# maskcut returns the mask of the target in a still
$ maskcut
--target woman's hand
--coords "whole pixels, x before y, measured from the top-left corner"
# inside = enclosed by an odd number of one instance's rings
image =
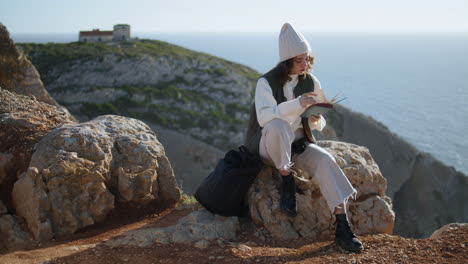
[[[317,103],[316,99],[313,97],[317,96],[317,94],[313,92],[308,92],[310,93],[306,93],[302,94],[300,98],[299,99],[300,105],[304,108],[309,106],[310,105]]]
[[[309,118],[311,123],[313,123],[318,122],[321,118],[321,114],[317,115],[311,115]]]

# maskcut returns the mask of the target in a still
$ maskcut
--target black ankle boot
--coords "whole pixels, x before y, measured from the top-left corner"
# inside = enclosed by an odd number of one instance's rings
[[[287,215],[291,217],[293,217],[297,216],[296,201],[296,188],[294,179],[291,172],[291,174],[287,176],[282,176],[282,182],[280,192],[281,199],[280,202],[280,206],[283,212]]]
[[[355,252],[359,252],[363,250],[363,246],[361,242],[360,242],[352,231],[350,227],[345,214],[336,215],[336,226],[335,241],[338,246],[345,250]]]

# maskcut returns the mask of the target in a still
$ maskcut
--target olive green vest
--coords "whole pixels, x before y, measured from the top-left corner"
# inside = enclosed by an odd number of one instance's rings
[[[258,122],[256,113],[255,102],[254,102],[251,109],[250,117],[245,144],[250,152],[258,154],[262,128]],[[262,76],[264,78],[267,80],[272,90],[273,95],[278,105],[279,104],[287,100],[284,94],[283,87],[279,87],[279,82],[276,67]],[[294,96],[297,97],[305,93],[314,91],[314,82],[311,75],[307,74],[305,79],[301,80],[303,78],[299,77],[298,83],[293,90]]]

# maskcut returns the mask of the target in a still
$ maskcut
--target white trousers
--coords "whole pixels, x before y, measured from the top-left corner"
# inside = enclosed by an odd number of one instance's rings
[[[264,163],[273,166],[278,169],[290,170],[292,165],[297,168],[305,172],[316,179],[319,185],[321,192],[328,204],[330,211],[333,213],[336,207],[342,203],[346,203],[349,198],[357,192],[336,162],[334,157],[324,149],[314,144],[309,144],[303,153],[297,155],[291,156],[291,145],[297,137],[301,137],[295,134],[288,122],[280,119],[273,119],[263,127],[259,148],[260,155]]]

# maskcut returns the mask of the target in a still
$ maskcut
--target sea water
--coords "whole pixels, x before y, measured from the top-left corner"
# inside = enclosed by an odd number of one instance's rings
[[[386,125],[389,129],[411,143],[421,151],[428,152],[446,164],[468,175],[468,99],[468,33],[401,34],[365,33],[306,33],[316,59],[314,73],[320,81],[328,98],[340,93],[340,97],[348,97],[342,104],[353,110],[370,116]],[[174,33],[136,32],[133,37],[156,39],[165,41],[194,50],[203,52],[246,65],[262,73],[272,68],[278,61],[277,33]],[[68,42],[77,40],[77,34],[11,34],[15,42]]]

